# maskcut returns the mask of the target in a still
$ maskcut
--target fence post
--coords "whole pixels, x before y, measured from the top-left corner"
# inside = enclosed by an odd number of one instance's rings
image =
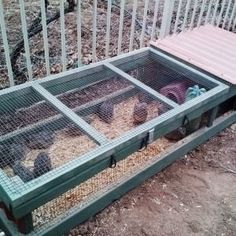
[[[162,39],[169,34],[171,23],[172,16],[174,4],[174,0],[166,0],[164,6],[162,21],[161,26],[160,34],[160,38]]]
[[[4,13],[3,4],[2,0],[0,0],[0,31],[2,35],[2,38],[4,50],[6,61],[7,68],[8,70],[9,82],[10,86],[11,86],[15,85],[14,80],[13,72],[11,63],[10,54],[10,50],[8,41],[6,28],[5,24]]]

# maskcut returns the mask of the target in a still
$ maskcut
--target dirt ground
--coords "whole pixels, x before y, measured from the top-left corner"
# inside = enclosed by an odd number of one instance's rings
[[[88,236],[92,235],[107,236],[135,236],[178,235],[185,236],[194,235],[198,236],[203,235],[207,235],[231,236],[236,235],[236,129],[236,125],[233,125],[216,136],[187,155],[182,159],[147,181],[143,184],[127,194],[119,200],[115,202],[100,213],[75,229],[71,230],[70,236],[84,235]]]

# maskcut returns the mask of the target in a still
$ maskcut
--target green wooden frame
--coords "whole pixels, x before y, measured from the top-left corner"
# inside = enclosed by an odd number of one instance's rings
[[[166,150],[161,157],[152,159],[154,160],[147,164],[140,170],[138,170],[129,177],[122,180],[114,186],[110,186],[108,190],[103,190],[102,192],[98,193],[82,207],[74,207],[70,214],[66,213],[64,217],[60,215],[60,221],[55,218],[55,222],[51,222],[42,229],[38,229],[26,235],[30,236],[47,235],[61,235],[75,226],[81,223],[100,211],[115,200],[119,198],[124,194],[140,184],[152,176],[159,172],[191,150],[195,147],[206,141],[211,137],[230,125],[236,122],[236,112],[234,111],[226,116],[217,118],[213,123],[211,127],[206,127],[199,130],[178,142]],[[23,235],[17,231],[16,225],[9,221],[2,210],[0,210],[0,227],[9,235]]]
[[[36,93],[39,101],[45,99],[61,113],[45,123],[49,122],[53,123],[54,119],[59,119],[68,118],[100,145],[97,148],[36,179],[24,184],[24,188],[17,186],[0,170],[0,188],[1,192],[0,196],[1,200],[10,211],[15,218],[19,219],[27,215],[35,209],[91,177],[97,173],[109,167],[110,159],[111,155],[115,155],[117,161],[124,159],[130,154],[138,150],[143,138],[152,130],[154,140],[168,133],[181,125],[186,115],[190,121],[207,111],[212,109],[219,104],[236,94],[235,89],[232,89],[227,85],[199,71],[184,63],[151,48],[145,48],[139,50],[97,63],[92,65],[86,66],[54,76],[39,80],[30,82],[1,91],[0,92],[0,99],[2,103],[10,99],[15,101],[16,107],[20,104],[17,101],[19,96],[29,97],[32,92]],[[168,105],[172,109],[160,116],[136,128],[113,140],[108,140],[101,134],[95,130],[80,117],[83,112],[86,113],[87,104],[72,110],[65,106],[55,95],[80,87],[83,88],[97,82],[103,80],[104,76],[111,76],[115,74],[131,82],[133,85],[123,92],[128,94],[136,89],[141,89],[148,93],[153,97]],[[145,63],[146,57],[151,57],[168,64],[172,67],[181,72],[190,74],[196,80],[213,88],[204,94],[192,100],[181,105],[175,103],[122,71],[130,68],[134,68],[138,65]],[[35,127],[26,127],[16,133],[0,137],[0,141],[10,138],[15,135],[19,135],[23,131],[32,129]],[[110,96],[118,97],[122,94],[117,93]],[[209,126],[213,123],[214,117],[214,113],[211,122]],[[116,67],[122,65],[122,70]],[[27,99],[23,101],[27,105]],[[92,107],[95,104],[88,104]]]

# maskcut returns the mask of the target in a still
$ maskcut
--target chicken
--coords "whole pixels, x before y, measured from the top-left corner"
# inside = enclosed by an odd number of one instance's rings
[[[137,103],[134,108],[133,115],[133,123],[136,124],[140,124],[145,122],[147,118],[148,114],[148,108],[147,103],[141,102],[143,103]]]
[[[142,103],[143,102],[148,104],[152,102],[153,100],[153,98],[149,95],[146,93],[142,92],[141,91],[138,95],[139,102]]]
[[[41,154],[40,152],[34,162],[34,168],[33,173],[35,178],[36,178],[48,172],[52,169],[51,159],[50,158],[45,152],[41,152]]]
[[[105,122],[109,124],[112,122],[114,110],[114,104],[110,101],[107,101],[103,102],[99,108],[98,114],[100,118],[101,119]]]
[[[21,179],[24,182],[28,182],[33,179],[34,179],[34,175],[28,168],[24,166],[19,162],[19,161],[15,163],[12,167],[13,170],[16,176],[17,174]]]

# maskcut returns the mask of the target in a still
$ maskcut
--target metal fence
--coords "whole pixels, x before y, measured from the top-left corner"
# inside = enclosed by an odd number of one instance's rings
[[[0,27],[1,31],[0,38],[0,89],[18,84],[26,81],[40,78],[61,72],[126,52],[134,50],[148,45],[151,40],[156,40],[164,37],[207,24],[211,24],[234,32],[236,27],[236,0],[230,0],[119,0],[120,1],[110,0],[105,1],[99,0],[77,0],[57,1],[37,0],[33,1],[25,0],[0,0]]]

